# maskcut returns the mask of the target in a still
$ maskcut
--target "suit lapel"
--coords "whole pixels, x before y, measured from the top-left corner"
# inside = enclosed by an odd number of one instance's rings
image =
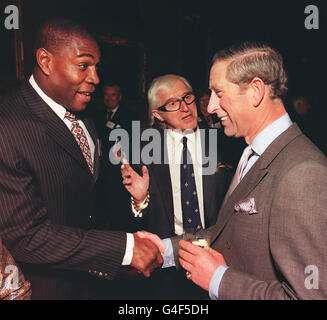
[[[54,112],[41,98],[35,91],[29,83],[25,83],[22,87],[22,93],[23,97],[26,102],[28,107],[31,111],[37,118],[43,122],[44,126],[45,133],[53,140],[63,148],[71,157],[75,159],[82,168],[91,174],[91,173],[79,147],[76,142],[73,136],[67,127],[64,123]]]
[[[169,164],[166,164],[165,159],[168,159],[167,148],[167,130],[160,130],[161,140],[162,141],[161,146],[161,164],[155,165],[154,163],[151,167],[153,176],[154,176],[154,181],[156,181],[157,185],[163,204],[165,210],[164,210],[167,214],[169,223],[172,230],[175,230],[174,211],[172,189],[172,181],[171,183]]]
[[[271,143],[271,144],[260,157],[235,189],[230,196],[224,199],[220,212],[218,216],[218,220],[213,233],[213,237],[212,241],[217,238],[227,223],[233,215],[234,211],[234,206],[238,201],[247,197],[252,191],[264,178],[269,172],[269,165],[288,144],[298,136],[302,134],[297,125],[294,124],[284,132]]]
[[[211,206],[209,204],[211,192],[210,191],[212,187],[212,179],[215,179],[214,175],[202,175],[202,191],[203,199],[204,213],[205,225],[207,225],[210,220],[208,215],[212,212],[212,213],[217,214],[217,212],[213,212],[207,209]],[[203,164],[204,160],[204,156],[208,157],[210,151],[209,144],[209,130],[205,129],[201,129],[200,132],[201,141],[201,145],[202,151],[201,149],[202,157],[202,167],[204,168],[208,166],[208,164]],[[204,146],[203,144],[204,141]]]
[[[174,229],[174,212],[173,203],[172,186],[170,176],[169,165],[165,164],[162,164],[158,165],[153,165],[152,168],[152,174],[154,177],[154,181],[156,181],[157,185],[164,208],[164,212],[166,212],[168,217],[169,223],[173,231]]]

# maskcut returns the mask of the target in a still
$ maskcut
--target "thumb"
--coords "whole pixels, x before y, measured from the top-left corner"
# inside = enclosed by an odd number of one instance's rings
[[[142,172],[143,178],[148,178],[148,176],[149,176],[147,167],[145,166],[146,165],[142,166]]]

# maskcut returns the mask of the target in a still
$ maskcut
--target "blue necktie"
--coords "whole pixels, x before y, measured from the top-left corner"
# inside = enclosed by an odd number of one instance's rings
[[[198,230],[202,229],[198,200],[197,192],[196,188],[194,171],[193,167],[192,158],[190,153],[187,147],[187,138],[183,136],[183,148],[181,165],[180,169],[181,187],[181,198],[183,217],[183,227],[185,232],[190,232],[192,233]]]

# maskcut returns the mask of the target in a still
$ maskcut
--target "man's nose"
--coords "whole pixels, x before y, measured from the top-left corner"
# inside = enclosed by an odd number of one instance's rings
[[[180,111],[185,112],[189,111],[189,105],[186,104],[184,100],[182,100],[181,103]]]
[[[89,70],[88,76],[86,80],[89,83],[93,83],[94,85],[98,85],[100,82],[96,69],[97,68],[93,68]]]
[[[207,108],[208,113],[212,114],[216,112],[220,107],[220,100],[215,92],[212,91],[211,94],[209,102]]]

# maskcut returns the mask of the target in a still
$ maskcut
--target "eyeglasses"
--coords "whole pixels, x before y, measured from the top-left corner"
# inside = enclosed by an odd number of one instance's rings
[[[171,112],[179,110],[181,106],[181,103],[184,101],[186,105],[190,105],[191,104],[195,101],[195,97],[194,93],[190,92],[191,93],[188,93],[181,98],[177,99],[174,99],[169,101],[163,105],[157,108],[157,110],[163,111],[166,112]]]

